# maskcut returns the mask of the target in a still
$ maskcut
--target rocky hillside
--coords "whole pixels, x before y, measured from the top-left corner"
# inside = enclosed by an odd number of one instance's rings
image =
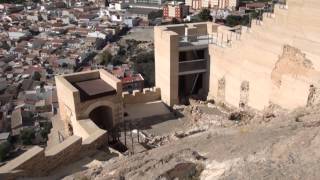
[[[73,179],[134,179],[138,180],[163,179],[206,179],[210,180],[217,179],[318,179],[320,176],[320,137],[319,133],[320,129],[320,106],[312,106],[314,107],[302,108],[289,112],[275,108],[267,110],[262,113],[255,113],[251,112],[244,116],[243,112],[239,114],[240,118],[232,118],[238,114],[230,113],[228,115],[210,116],[200,110],[192,113],[196,108],[185,107],[183,111],[189,108],[191,115],[196,114],[197,118],[195,124],[201,124],[202,127],[208,127],[201,131],[195,131],[195,133],[187,133],[183,136],[179,135],[175,132],[164,145],[147,151],[130,156],[119,156],[107,161],[100,161],[94,165],[85,170],[80,171],[65,177],[66,180]],[[204,106],[214,106],[210,104]],[[190,126],[190,128],[195,128],[195,126]]]

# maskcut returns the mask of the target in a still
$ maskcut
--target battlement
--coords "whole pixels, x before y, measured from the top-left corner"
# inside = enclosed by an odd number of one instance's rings
[[[98,148],[104,145],[107,140],[107,132],[99,128],[90,120],[83,120],[82,127],[90,136],[86,139],[76,136],[71,136],[61,143],[49,149],[45,149],[41,147],[35,146],[16,158],[12,160],[5,165],[0,168],[0,179],[14,179],[24,177],[38,177],[47,175],[54,169],[60,166],[69,164],[81,158],[89,155],[93,152]]]
[[[154,87],[152,88],[144,88],[142,93],[138,90],[133,91],[132,95],[127,92],[124,92],[122,93],[123,101],[124,104],[129,104],[144,103],[159,100],[161,100],[161,92],[160,88]]]

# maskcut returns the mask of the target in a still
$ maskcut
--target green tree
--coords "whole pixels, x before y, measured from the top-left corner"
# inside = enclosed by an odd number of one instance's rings
[[[18,4],[16,3],[20,4],[25,2],[25,0],[0,0],[0,3],[9,3]]]
[[[226,25],[231,27],[239,25],[248,26],[249,24],[249,15],[239,16],[233,15],[229,15],[226,19],[226,23],[225,23]]]
[[[211,17],[210,12],[211,14],[210,9],[206,8],[203,8],[198,15],[201,20],[204,21],[208,21],[212,20],[212,15]]]
[[[98,57],[96,59],[95,57],[94,63],[100,65],[106,65],[110,63],[112,59],[112,56],[110,52],[105,50],[106,51],[104,51],[96,56]]]
[[[11,144],[7,142],[3,142],[5,143],[1,143],[0,146],[0,162],[1,162],[6,158],[8,153],[9,153],[11,148]]]
[[[41,129],[40,133],[41,133],[42,138],[47,139],[48,139],[48,134],[49,134],[52,127],[52,124],[50,123],[44,123],[42,128]]]
[[[154,57],[154,53],[153,51],[151,52],[147,52],[141,53],[131,59],[134,63],[135,70],[140,73],[141,73],[145,80],[145,85],[146,87],[150,87],[154,86],[155,82],[155,70]]]
[[[33,76],[32,74],[32,79],[36,81],[40,81],[41,77],[41,75],[38,71],[34,71]]]
[[[35,133],[34,129],[28,128],[29,129],[25,129],[21,130],[20,134],[20,138],[23,144],[26,145],[30,145],[32,144],[32,140],[35,139]]]
[[[154,11],[149,13],[148,15],[148,19],[152,19],[151,20],[162,17],[163,13],[163,11],[161,10],[157,11]]]

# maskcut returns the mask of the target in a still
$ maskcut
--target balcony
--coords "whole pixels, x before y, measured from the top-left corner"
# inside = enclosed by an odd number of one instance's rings
[[[195,59],[197,60],[183,61],[179,62],[179,75],[193,74],[198,73],[202,73],[207,71],[207,60],[205,59]]]
[[[208,44],[212,44],[216,42],[216,37],[215,37],[212,35],[191,35],[189,36],[180,36],[179,43],[179,47],[183,47],[198,46],[207,46]]]

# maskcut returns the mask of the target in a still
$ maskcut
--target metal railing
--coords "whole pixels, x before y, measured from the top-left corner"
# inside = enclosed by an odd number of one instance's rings
[[[191,46],[204,45],[211,44],[215,43],[216,39],[214,38],[216,37],[211,34],[206,34],[208,35],[194,35],[180,36],[179,39],[179,45],[180,47]]]
[[[192,71],[202,70],[206,70],[207,66],[207,60],[205,59],[196,59],[198,60],[183,61],[179,62],[179,73],[183,72]]]

